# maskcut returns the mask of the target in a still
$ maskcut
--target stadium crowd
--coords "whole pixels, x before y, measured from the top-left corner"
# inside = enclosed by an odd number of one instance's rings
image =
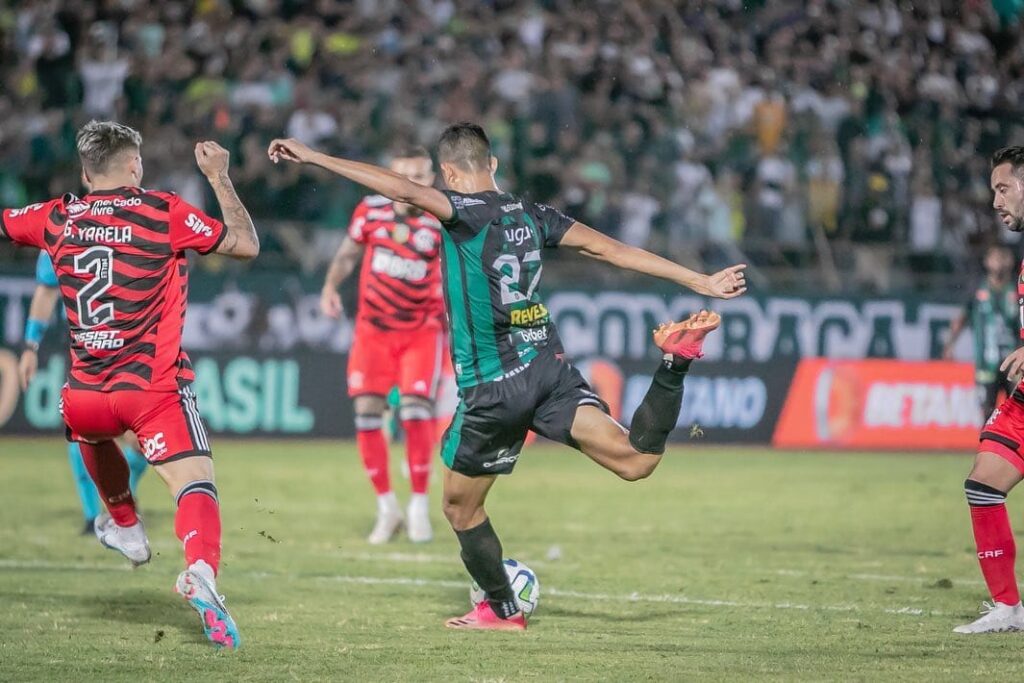
[[[86,118],[119,118],[144,132],[147,185],[170,189],[203,206],[207,189],[191,160],[193,140],[211,135],[232,149],[236,184],[257,218],[304,222],[325,230],[343,226],[361,191],[354,186],[298,167],[274,168],[265,157],[266,142],[282,132],[337,154],[376,159],[396,144],[431,143],[446,122],[480,120],[492,136],[505,186],[554,205],[626,241],[714,265],[742,254],[754,263],[819,269],[844,285],[884,290],[903,284],[894,274],[904,271],[960,271],[973,267],[978,247],[998,238],[987,185],[987,155],[1000,145],[1024,143],[1024,2],[1017,0],[838,1],[752,0],[312,0],[170,0],[153,4],[135,0],[36,0],[8,3],[0,12],[0,206],[19,205],[78,186],[73,131]],[[286,231],[279,248],[291,254]]]

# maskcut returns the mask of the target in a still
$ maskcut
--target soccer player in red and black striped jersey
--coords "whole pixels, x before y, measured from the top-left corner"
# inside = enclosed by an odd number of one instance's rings
[[[137,435],[146,457],[176,498],[175,531],[183,543],[187,567],[179,576],[175,588],[199,614],[207,637],[218,646],[238,647],[240,636],[214,585],[221,552],[221,523],[208,437],[191,386],[194,375],[187,355],[181,348],[188,284],[187,250],[251,259],[259,253],[259,242],[255,229],[228,176],[229,153],[213,141],[196,144],[195,159],[212,186],[225,219],[221,223],[172,193],[142,190],[141,136],[131,128],[116,123],[91,121],[78,131],[77,142],[87,194],[81,198],[69,193],[53,200],[0,212],[0,238],[45,250],[53,262],[67,314],[72,366],[60,402],[69,440],[79,442],[84,461],[112,518],[95,531],[101,542],[139,564],[150,561],[150,548],[130,490],[128,466],[114,439],[130,429]]]
[[[956,627],[954,632],[966,634],[1024,630],[1024,610],[1015,572],[1016,544],[1005,503],[1007,494],[1024,479],[1024,380],[1024,346],[1020,346],[1005,358],[999,368],[1017,387],[993,412],[982,429],[976,459],[965,483],[965,488],[980,567],[992,600],[982,616],[973,622]],[[1024,232],[1024,145],[1000,149],[992,156],[990,182],[994,195],[993,206],[1005,228],[1015,233]],[[1024,342],[1024,270],[1018,283],[1018,295],[1021,312],[1021,341]]]
[[[321,310],[335,319],[342,313],[338,287],[352,273],[362,257],[354,337],[347,374],[349,396],[354,397],[357,443],[364,466],[377,494],[378,519],[367,540],[373,545],[389,542],[404,520],[390,482],[388,450],[382,428],[387,395],[396,385],[402,397],[399,412],[405,434],[412,492],[406,516],[407,533],[412,542],[428,542],[432,537],[427,496],[431,457],[435,443],[434,410],[446,347],[440,264],[441,226],[437,218],[409,204],[395,202],[378,194],[365,197],[354,211],[347,234],[329,267],[321,295]],[[433,163],[426,149],[413,147],[395,153],[389,169],[422,185],[434,184]]]

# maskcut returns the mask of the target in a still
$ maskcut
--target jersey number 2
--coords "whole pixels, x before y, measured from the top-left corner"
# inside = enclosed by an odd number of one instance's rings
[[[538,263],[536,271],[528,285],[524,294],[520,278],[522,268],[519,260],[515,254],[503,254],[496,259],[492,265],[494,269],[501,273],[500,284],[501,304],[508,305],[529,300],[532,296],[539,283],[543,266]],[[526,252],[522,260],[522,264],[540,262],[540,250]]]
[[[76,297],[79,325],[88,328],[95,327],[114,320],[114,304],[109,302],[95,305],[96,300],[104,294],[113,284],[113,251],[110,247],[95,246],[74,257],[74,270],[76,274],[92,274],[93,278],[80,289]]]

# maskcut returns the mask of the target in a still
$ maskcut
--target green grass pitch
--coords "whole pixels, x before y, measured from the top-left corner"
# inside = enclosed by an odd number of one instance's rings
[[[147,472],[140,495],[155,555],[150,565],[132,572],[121,558],[78,534],[80,524],[62,441],[0,439],[0,681],[343,680],[362,681],[687,680],[1021,681],[1024,634],[956,637],[952,626],[974,618],[985,593],[975,562],[961,485],[970,456],[782,453],[758,449],[674,448],[651,480],[624,484],[569,449],[541,446],[527,450],[514,475],[498,481],[489,508],[507,553],[534,567],[542,584],[541,605],[526,634],[445,631],[441,621],[468,609],[468,579],[459,561],[455,539],[443,523],[435,495],[435,542],[417,547],[403,540],[378,549],[364,542],[375,508],[352,445],[326,442],[218,442],[216,464],[224,518],[224,558],[220,584],[245,640],[238,653],[216,652],[203,640],[197,617],[171,590],[183,559],[172,528],[172,503],[156,476]],[[395,455],[394,480],[405,497]]]

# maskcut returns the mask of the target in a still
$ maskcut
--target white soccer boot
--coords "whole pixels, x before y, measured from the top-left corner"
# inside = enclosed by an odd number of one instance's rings
[[[118,551],[133,563],[135,567],[149,562],[151,557],[151,551],[141,518],[134,525],[127,527],[118,526],[108,514],[104,513],[95,518],[95,532],[98,539],[103,546],[109,549]]]
[[[378,496],[377,503],[378,510],[376,522],[366,541],[372,545],[382,545],[388,543],[401,528],[403,524],[403,515],[393,492]]]
[[[1009,605],[997,602],[993,603],[984,602],[982,616],[974,622],[956,627],[953,632],[963,634],[970,634],[1024,630],[1024,606],[1019,602],[1015,605]]]
[[[412,494],[407,510],[407,534],[410,541],[416,543],[423,543],[431,541],[433,536],[429,513],[429,503],[427,494]]]

